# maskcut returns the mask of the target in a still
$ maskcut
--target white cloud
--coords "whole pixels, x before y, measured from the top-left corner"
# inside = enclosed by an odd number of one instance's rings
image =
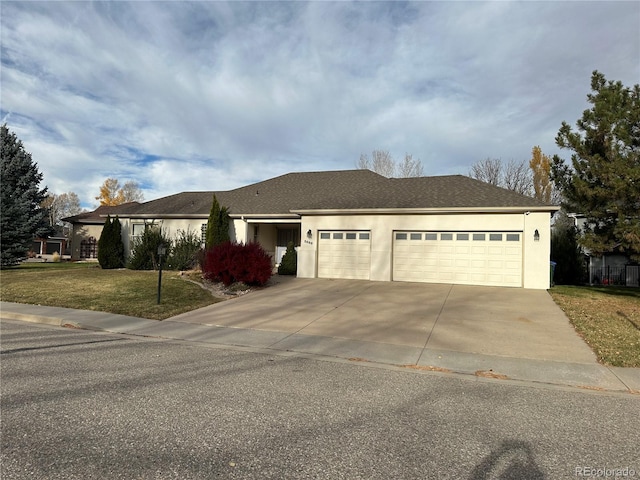
[[[640,3],[630,2],[346,2],[270,3],[234,2],[2,2],[2,115],[32,153],[52,192],[76,191],[85,205],[92,206],[100,184],[108,177],[137,180],[145,187],[147,199],[186,190],[231,188],[291,171],[353,168],[360,154],[384,147],[399,159],[407,152],[422,160],[427,174],[467,173],[473,162],[488,157],[528,159],[532,145],[540,145],[545,153],[557,153],[553,139],[563,119],[573,124],[585,108],[591,72],[596,69],[630,86],[640,79]]]

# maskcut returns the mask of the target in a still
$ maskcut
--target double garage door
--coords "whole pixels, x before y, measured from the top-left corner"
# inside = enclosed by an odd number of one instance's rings
[[[522,287],[522,232],[449,232],[395,231],[393,235],[392,273],[394,281],[467,284]],[[371,271],[371,233],[367,231],[321,231],[318,246],[318,277],[325,278],[369,279]]]
[[[522,232],[426,232],[398,231],[394,233],[393,258],[393,280],[402,281],[463,284],[522,287]]]

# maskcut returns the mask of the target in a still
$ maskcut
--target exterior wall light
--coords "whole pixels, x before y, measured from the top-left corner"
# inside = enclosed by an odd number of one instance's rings
[[[539,241],[540,239],[540,235],[538,230],[536,229],[534,233],[534,241]]]
[[[307,238],[311,239],[312,237],[312,231],[310,228],[307,232]]]

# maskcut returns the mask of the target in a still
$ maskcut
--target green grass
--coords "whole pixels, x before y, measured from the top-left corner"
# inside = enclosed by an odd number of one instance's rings
[[[555,286],[550,291],[551,296],[565,313],[577,331],[596,354],[600,362],[606,365],[628,367],[640,367],[640,290],[636,288],[614,287],[616,286],[598,287]]]
[[[209,293],[193,283],[185,281],[176,271],[163,271],[162,278],[161,303],[157,304],[158,271],[137,271],[124,269],[114,270],[102,270],[96,263],[64,263],[25,263],[15,268],[0,270],[0,297],[2,301],[101,311],[144,318],[161,320],[220,301]]]

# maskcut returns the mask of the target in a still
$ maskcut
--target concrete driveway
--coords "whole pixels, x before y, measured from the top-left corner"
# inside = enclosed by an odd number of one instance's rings
[[[409,351],[429,352],[433,355],[446,352],[455,352],[574,363],[595,363],[595,356],[573,329],[564,314],[546,291],[511,288],[396,282],[375,282],[356,280],[281,278],[276,284],[240,297],[171,318],[172,321],[280,333],[273,347],[286,349],[287,338],[295,336],[297,347],[306,335],[317,349],[323,338],[330,339],[334,348],[337,340],[368,342],[372,349],[404,347]]]

